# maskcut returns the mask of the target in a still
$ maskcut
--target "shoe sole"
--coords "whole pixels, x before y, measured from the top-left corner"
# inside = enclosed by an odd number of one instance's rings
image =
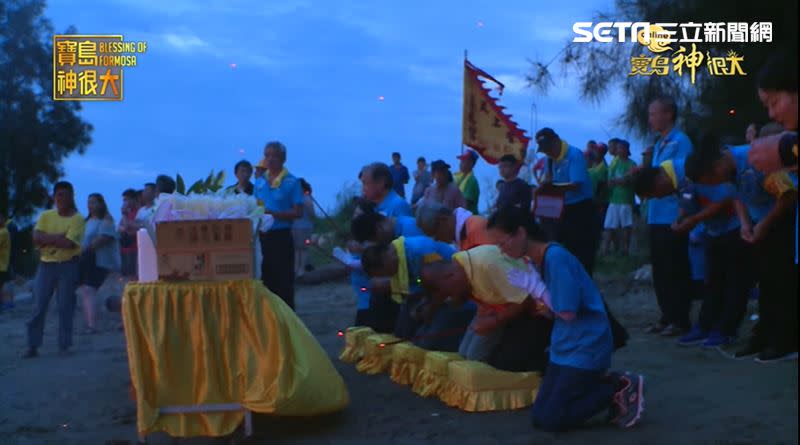
[[[699,340],[688,342],[683,342],[679,341],[677,342],[678,346],[686,347],[690,347],[700,345],[706,341],[706,339],[699,339]]]
[[[638,375],[638,398],[637,403],[636,412],[635,416],[624,425],[624,428],[630,428],[636,425],[640,421],[645,409],[644,404],[645,404],[644,389],[644,379],[645,379],[643,375]]]
[[[798,360],[798,353],[791,353],[784,356],[775,359],[769,360],[763,360],[757,357],[755,360],[757,363],[766,364],[783,362],[788,361],[793,361]]]

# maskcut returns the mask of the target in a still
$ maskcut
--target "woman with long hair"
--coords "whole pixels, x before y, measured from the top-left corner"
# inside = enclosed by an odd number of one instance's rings
[[[112,217],[101,194],[93,193],[88,196],[88,210],[89,215],[86,220],[85,234],[81,243],[80,276],[78,292],[81,296],[82,305],[86,324],[85,334],[93,334],[97,332],[96,325],[96,299],[97,291],[107,278],[109,273],[120,269],[120,257],[119,236]]]
[[[539,269],[551,298],[542,302],[547,308],[546,314],[554,319],[549,352],[549,362],[531,413],[533,425],[546,431],[561,431],[576,428],[587,420],[607,410],[613,423],[623,428],[631,427],[640,420],[643,410],[644,378],[638,374],[608,372],[614,348],[610,322],[600,292],[578,259],[560,244],[548,242],[543,230],[535,223],[528,211],[508,206],[489,217],[488,228],[496,243],[505,254],[514,258],[525,258],[531,262],[529,269]],[[536,280],[533,273],[516,270],[508,273],[509,282],[534,296]]]
[[[66,356],[72,344],[72,324],[75,305],[75,292],[79,278],[79,259],[85,225],[85,221],[77,210],[74,200],[74,190],[70,182],[59,182],[54,185],[53,192],[54,208],[45,211],[40,215],[34,228],[33,240],[40,253],[40,261],[33,284],[33,293],[35,304],[34,314],[27,323],[28,349],[23,358],[32,358],[38,356],[37,349],[41,347],[46,314],[53,292],[57,293],[59,320],[58,338],[60,354]]]

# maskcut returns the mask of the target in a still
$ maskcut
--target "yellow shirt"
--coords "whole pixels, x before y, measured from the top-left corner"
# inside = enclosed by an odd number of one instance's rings
[[[77,245],[73,248],[66,249],[49,246],[40,249],[40,261],[45,262],[62,262],[67,261],[79,255],[81,251],[81,242],[84,234],[85,222],[84,218],[77,212],[72,216],[68,217],[63,217],[58,214],[56,210],[48,210],[41,214],[34,228],[35,231],[39,231],[48,234],[58,234],[63,235],[68,239]]]
[[[457,252],[453,257],[464,269],[472,287],[473,297],[481,303],[492,305],[504,305],[510,303],[522,304],[528,296],[527,292],[508,283],[507,274],[512,268],[525,269],[525,263],[520,260],[516,260],[504,255],[496,245],[482,245],[465,251]]]
[[[7,228],[4,225],[0,230],[0,272],[7,272],[9,264],[10,256],[10,236]]]

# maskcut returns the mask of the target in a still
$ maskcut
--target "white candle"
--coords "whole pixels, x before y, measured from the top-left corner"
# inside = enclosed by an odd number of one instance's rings
[[[146,229],[139,229],[137,233],[138,263],[138,268],[139,282],[145,283],[148,282],[154,282],[158,280],[157,256],[155,247]]]

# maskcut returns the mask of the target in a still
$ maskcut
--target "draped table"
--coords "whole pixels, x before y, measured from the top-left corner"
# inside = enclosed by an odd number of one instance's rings
[[[349,396],[343,380],[320,345],[295,313],[278,297],[257,281],[129,283],[125,289],[122,307],[131,380],[136,395],[138,432],[140,436],[162,430],[174,437],[221,436],[232,433],[244,420],[249,428],[249,412],[289,416],[313,416],[343,410],[349,402]]]

